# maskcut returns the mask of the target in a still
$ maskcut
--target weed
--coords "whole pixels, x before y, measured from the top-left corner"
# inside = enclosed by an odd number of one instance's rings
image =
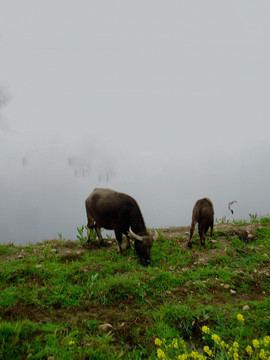
[[[91,297],[93,293],[93,289],[92,291],[95,282],[98,277],[98,275],[100,274],[96,273],[95,274],[90,276],[90,277],[87,281],[86,288],[87,286],[87,293],[89,297]]]
[[[237,219],[239,220],[233,219],[232,223],[239,226],[247,225],[248,223],[246,220],[242,219]]]
[[[45,259],[48,258],[49,254],[50,255],[52,247],[49,245],[50,246],[46,246],[43,251],[44,257]]]
[[[62,233],[58,233],[57,231],[58,239],[61,241],[63,241],[63,234]]]
[[[254,213],[256,214],[253,214],[249,213],[250,221],[254,223],[255,222],[259,222],[258,216],[256,212]]]
[[[83,246],[85,246],[87,241],[87,237],[83,235],[84,231],[84,229],[87,229],[86,226],[82,225],[81,227],[77,227],[78,235],[77,233],[77,238]]]
[[[229,224],[230,222],[230,220],[225,217],[227,216],[224,216],[218,219],[217,217],[215,222],[218,224]]]

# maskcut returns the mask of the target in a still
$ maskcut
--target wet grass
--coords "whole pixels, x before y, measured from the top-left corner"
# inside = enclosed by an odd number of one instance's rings
[[[90,249],[83,248],[82,241],[65,241],[61,239],[26,246],[0,245],[0,359],[156,359],[155,337],[169,339],[180,337],[199,347],[202,343],[201,327],[206,324],[228,342],[235,338],[237,330],[235,319],[238,313],[244,313],[247,326],[243,333],[242,340],[244,344],[249,342],[255,334],[258,338],[270,333],[270,302],[269,298],[270,280],[270,252],[269,248],[270,236],[270,221],[264,218],[262,223],[256,218],[257,227],[249,240],[240,239],[237,233],[238,225],[234,225],[235,234],[230,236],[226,229],[227,224],[220,230],[215,230],[213,244],[209,241],[206,248],[201,247],[198,236],[194,235],[194,245],[192,250],[188,249],[186,242],[181,234],[171,238],[164,236],[161,229],[159,238],[153,246],[151,256],[151,266],[146,268],[141,266],[133,249],[127,250],[124,256],[118,254],[114,245],[103,247],[95,245]],[[106,323],[112,325],[107,332],[99,326]],[[250,224],[240,224],[241,231]],[[248,306],[248,310],[244,311],[243,306]]]

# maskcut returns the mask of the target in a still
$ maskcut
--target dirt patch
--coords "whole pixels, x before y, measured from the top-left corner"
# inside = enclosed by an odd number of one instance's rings
[[[103,324],[107,324],[111,325],[108,331],[111,331],[114,339],[124,342],[126,348],[137,346],[139,335],[142,342],[144,340],[146,332],[150,325],[147,316],[141,311],[142,307],[130,302],[120,301],[122,302],[111,306],[96,305],[90,304],[78,307],[55,309],[47,309],[34,305],[27,305],[22,303],[18,303],[10,309],[2,309],[0,312],[2,319],[8,321],[13,321],[25,319],[29,319],[33,322],[44,323],[49,322],[70,323],[89,332],[88,323],[89,321],[96,320],[98,325]],[[91,331],[103,332],[108,332],[97,327]]]

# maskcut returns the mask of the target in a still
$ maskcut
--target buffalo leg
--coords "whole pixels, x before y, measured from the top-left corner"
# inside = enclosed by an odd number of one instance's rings
[[[190,231],[190,235],[188,245],[189,248],[192,248],[192,238],[195,227],[196,226],[196,222],[194,221],[192,221]]]
[[[203,246],[205,246],[205,230],[204,232],[200,226],[199,227],[199,234],[202,247]]]
[[[116,231],[115,229],[115,234],[118,244],[119,249],[119,253],[121,254],[123,253],[122,248],[122,232],[120,231]]]
[[[88,246],[89,248],[91,241],[90,237],[91,233],[91,230],[95,227],[95,223],[93,218],[89,216],[88,217],[87,232],[87,239],[86,246]]]
[[[210,225],[210,235],[212,238],[213,234],[213,220]]]
[[[95,228],[99,241],[100,244],[103,244],[104,241],[101,233],[101,228],[99,227],[95,224]]]

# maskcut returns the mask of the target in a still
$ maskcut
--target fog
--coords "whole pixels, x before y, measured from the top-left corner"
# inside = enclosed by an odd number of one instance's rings
[[[249,213],[263,215],[269,214],[270,107],[270,53],[269,42],[270,28],[269,17],[270,3],[264,1],[194,2],[174,1],[167,2],[153,1],[130,3],[123,1],[28,1],[1,1],[0,28],[0,242],[27,243],[58,237],[59,232],[65,238],[76,239],[77,226],[86,225],[85,199],[95,187],[107,187],[130,194],[139,202],[147,228],[190,225],[192,207],[196,200],[206,196],[212,199],[215,209],[215,218],[249,219]],[[232,206],[234,214],[229,211],[228,202],[238,200]]]

